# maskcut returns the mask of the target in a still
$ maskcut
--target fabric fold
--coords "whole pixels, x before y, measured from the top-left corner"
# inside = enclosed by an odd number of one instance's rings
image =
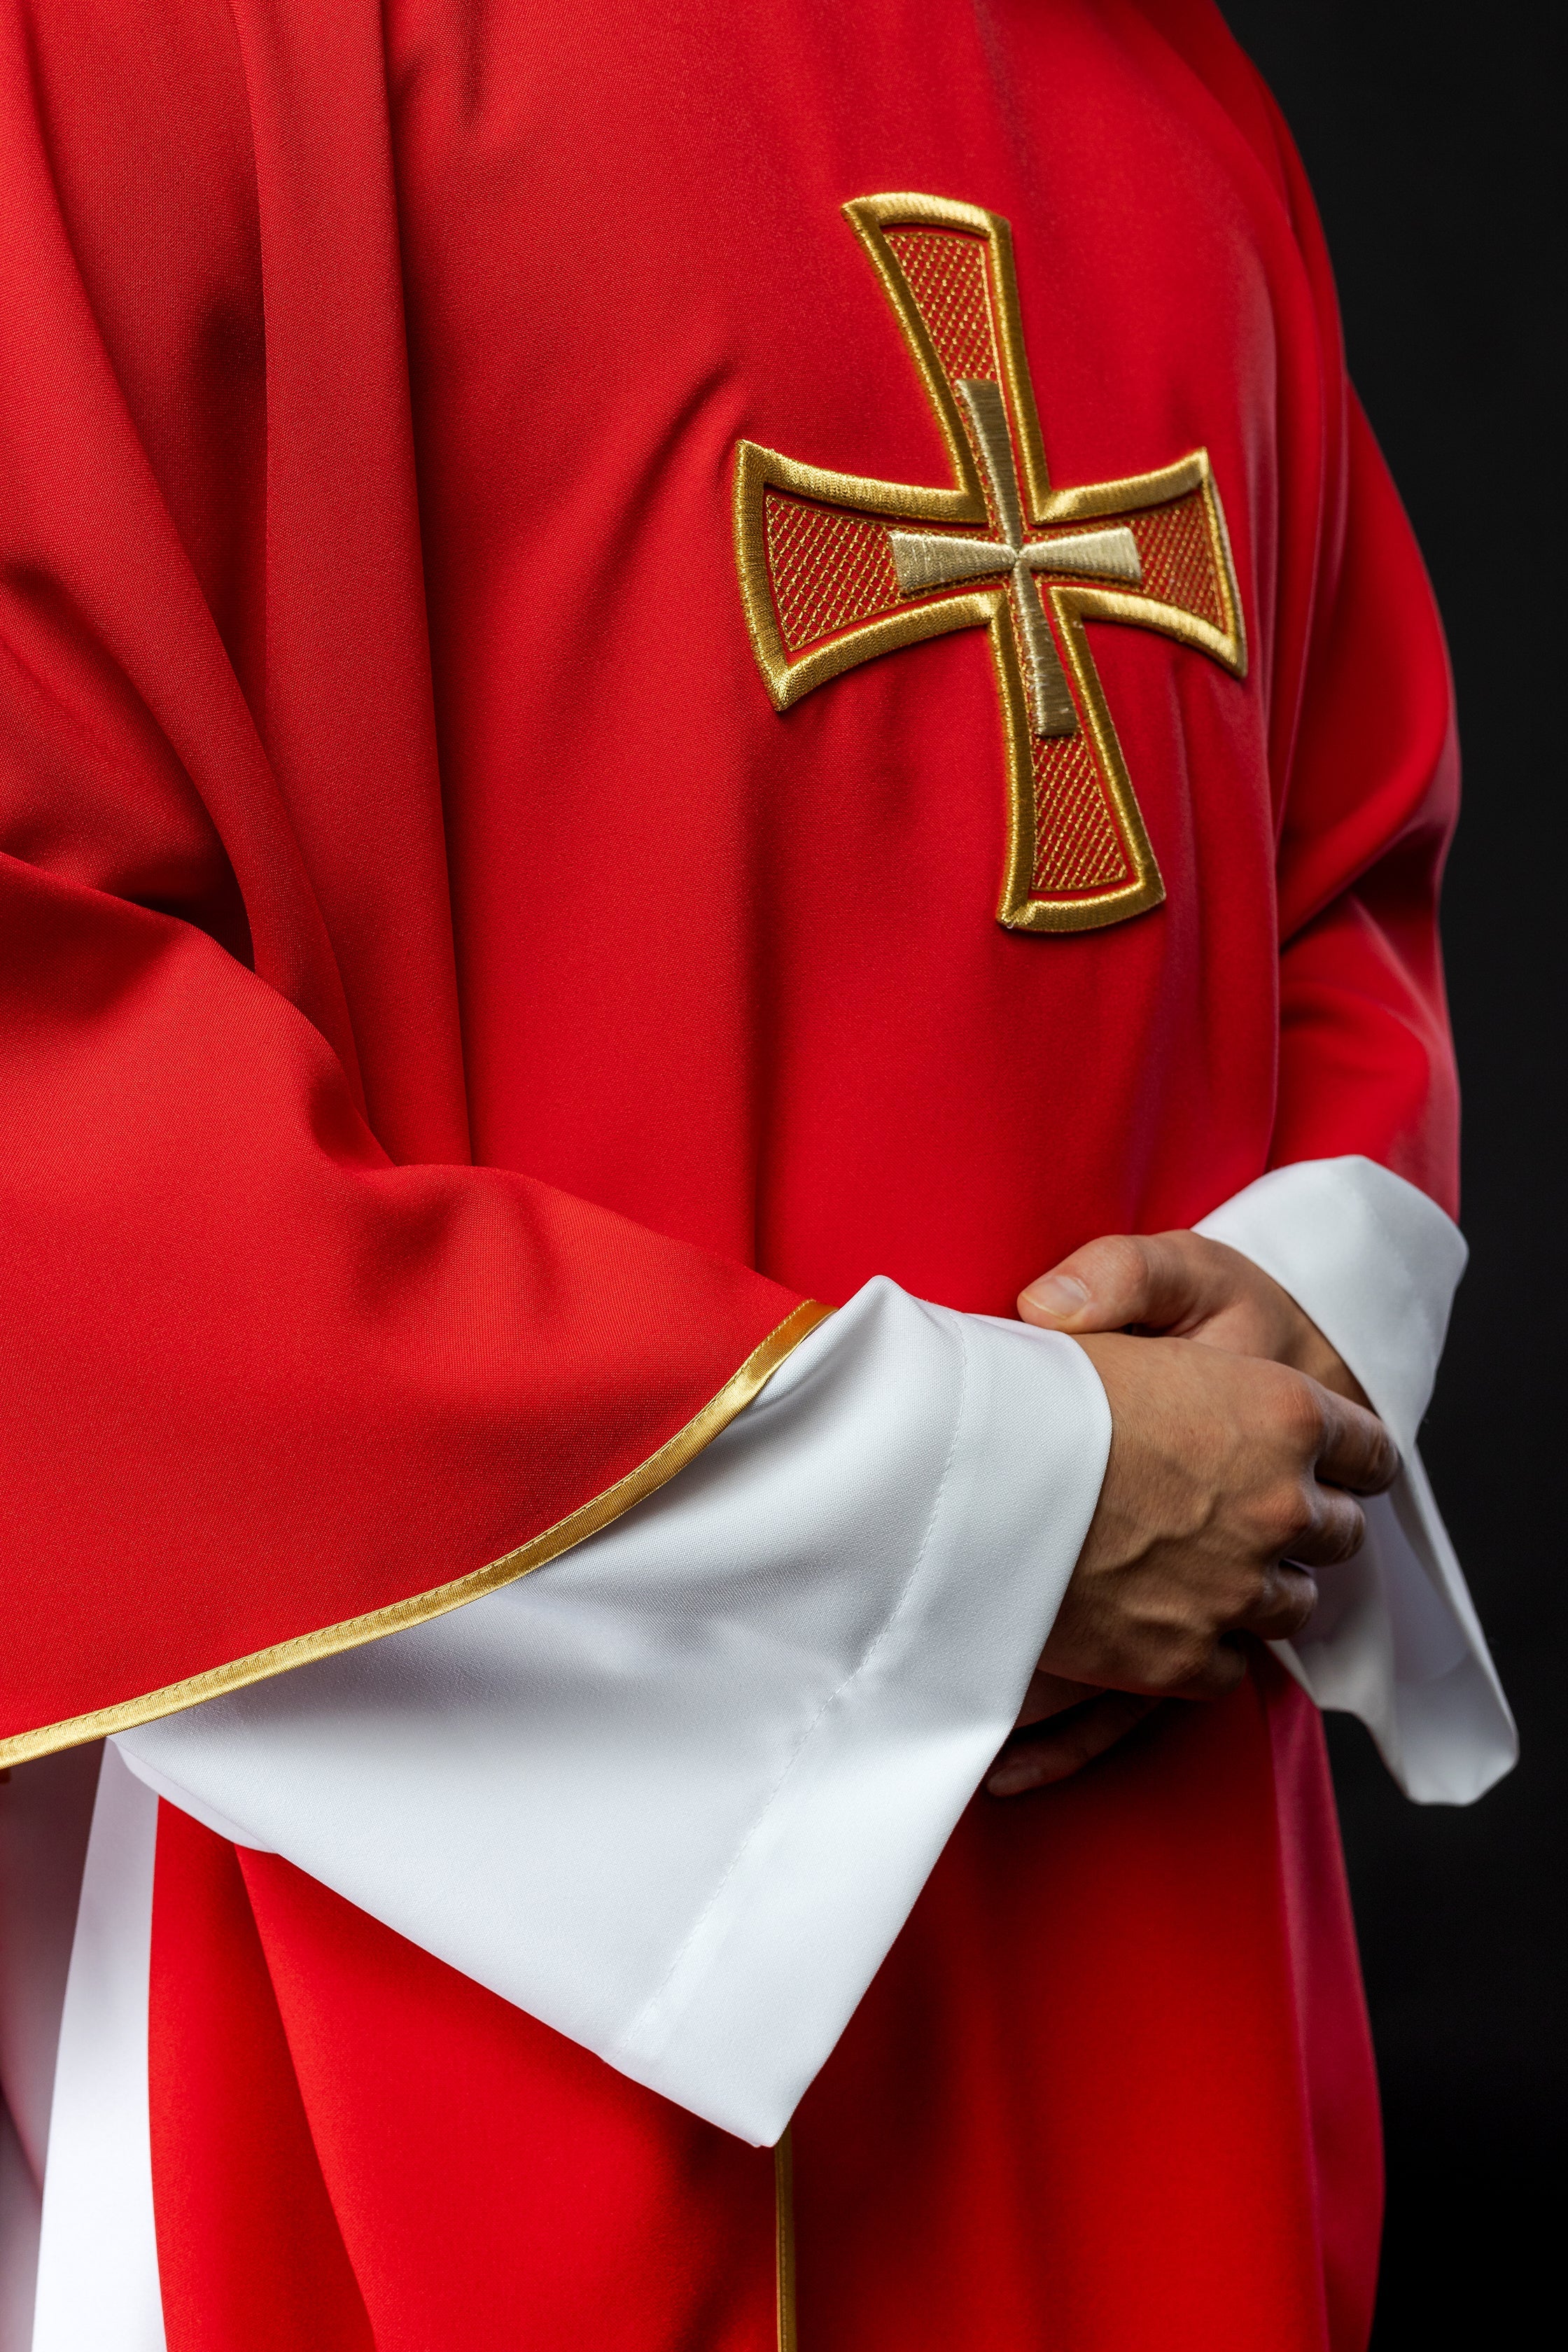
[[[377,1918],[688,2108],[757,2143],[775,2138],[854,2009],[1014,1716],[1094,1512],[1109,1444],[1109,1408],[1089,1359],[1068,1339],[922,1304],[879,1278],[799,1346],[769,1387],[671,1486],[542,1572],[437,1621],[122,1736],[120,1751],[162,1792],[226,1835],[278,1852]]]
[[[1363,1155],[1291,1163],[1269,1172],[1199,1222],[1195,1231],[1241,1250],[1291,1294],[1352,1369],[1400,1445],[1404,1465],[1393,1489],[1366,1504],[1366,1541],[1352,1560],[1317,1572],[1320,1604],[1303,1635],[1275,1650],[1321,1706],[1354,1714],[1368,1727],[1397,1785],[1415,1801],[1469,1803],[1494,1785],[1518,1760],[1517,1730],[1416,1445],[1468,1250],[1457,1226],[1425,1192]]]
[[[163,2352],[164,2338],[153,2213],[148,2086],[148,1994],[157,1805],[110,1745],[103,1755],[60,2028],[44,2191],[32,2352]],[[91,2216],[91,2248],[83,2241],[83,2216]]]

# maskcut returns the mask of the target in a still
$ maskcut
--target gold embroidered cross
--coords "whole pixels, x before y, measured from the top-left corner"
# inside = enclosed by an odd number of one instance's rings
[[[951,489],[892,484],[809,467],[747,441],[738,446],[734,525],[742,593],[755,654],[775,707],[782,711],[826,681],[882,652],[973,625],[988,629],[1001,703],[1009,786],[1006,859],[996,919],[1013,929],[1078,930],[1118,921],[1160,903],[1164,891],[1088,643],[1086,621],[1118,621],[1152,628],[1208,654],[1238,678],[1247,669],[1244,629],[1220,501],[1202,449],[1154,473],[1061,491],[1050,487],[1022,338],[1008,223],[979,208],[917,194],[862,198],[844,207],[888,294],[944,437],[955,479]]]

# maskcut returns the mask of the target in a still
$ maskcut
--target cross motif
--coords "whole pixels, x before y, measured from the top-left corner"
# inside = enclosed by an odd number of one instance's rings
[[[1059,491],[1049,482],[1022,337],[1008,224],[997,215],[927,195],[862,198],[844,207],[889,299],[949,451],[954,486],[932,489],[829,472],[742,440],[736,455],[735,532],[742,593],[756,658],[779,711],[871,656],[961,628],[987,628],[1000,698],[1009,790],[1006,857],[996,919],[1016,930],[1079,930],[1118,921],[1161,903],[1164,890],[1087,639],[1086,621],[1114,621],[1153,628],[1245,676],[1244,630],[1223,512],[1204,450],[1146,475]]]

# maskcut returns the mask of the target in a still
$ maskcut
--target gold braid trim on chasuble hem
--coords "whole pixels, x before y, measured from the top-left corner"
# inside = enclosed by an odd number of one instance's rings
[[[1245,629],[1224,513],[1205,449],[1151,472],[1063,489],[1052,488],[1024,341],[1010,227],[1002,216],[963,203],[908,193],[857,199],[843,207],[892,309],[948,453],[954,484],[939,489],[826,470],[744,439],[736,447],[732,521],[742,603],[757,665],[778,712],[868,659],[965,628],[987,630],[1001,708],[1006,778],[1006,849],[995,919],[1013,930],[1072,932],[1119,921],[1162,903],[1164,888],[1083,625],[1108,621],[1152,629],[1205,655],[1238,679],[1247,674]]]
[[[492,1562],[410,1598],[276,1644],[110,1706],[0,1739],[0,1769],[125,1730],[444,1614],[482,1595],[513,1582],[605,1528],[681,1471],[752,1402],[800,1342],[830,1316],[832,1308],[810,1299],[802,1303],[756,1348],[718,1392],[677,1433],[631,1471],[545,1530]]]

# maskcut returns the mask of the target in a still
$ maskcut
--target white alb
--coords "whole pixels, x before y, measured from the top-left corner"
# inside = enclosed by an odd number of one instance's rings
[[[692,2111],[758,2143],[774,2139],[852,2011],[1012,1718],[1093,1514],[1109,1444],[1109,1408],[1087,1357],[1069,1339],[924,1305],[879,1279],[805,1341],[748,1409],[666,1490],[551,1566],[449,1616],[121,1737],[106,1757],[60,2038],[48,2146],[36,2352],[71,2352],[73,2248],[112,2245],[120,2317],[94,2313],[96,2352],[160,2352],[146,2144],[146,1976],[155,1790],[237,1843],[279,1852],[383,1921]],[[1465,1250],[1455,1226],[1416,1190],[1363,1158],[1283,1168],[1244,1191],[1197,1228],[1248,1255],[1292,1293],[1352,1368],[1400,1444],[1405,1465],[1393,1494],[1371,1506],[1364,1551],[1322,1579],[1323,1604],[1285,1661],[1320,1703],[1362,1716],[1403,1786],[1420,1801],[1468,1801],[1510,1768],[1514,1728],[1415,1448]]]

